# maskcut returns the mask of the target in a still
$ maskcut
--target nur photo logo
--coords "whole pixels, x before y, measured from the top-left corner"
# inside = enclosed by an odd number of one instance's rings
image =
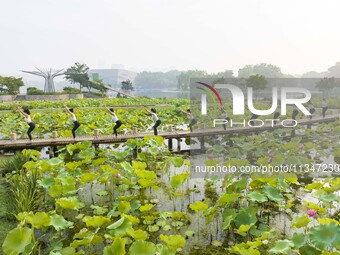
[[[232,127],[235,126],[239,126],[260,127],[268,124],[273,126],[278,123],[284,127],[294,127],[299,123],[293,118],[289,118],[287,109],[290,108],[301,113],[306,116],[310,116],[311,114],[304,104],[306,104],[311,101],[312,95],[308,89],[299,87],[275,87],[269,88],[270,92],[265,91],[266,96],[266,100],[255,96],[254,90],[252,87],[242,88],[239,86],[232,84],[216,84],[213,86],[206,82],[198,81],[195,87],[198,91],[193,98],[200,98],[201,103],[200,112],[202,117],[208,115],[209,107],[219,108],[221,112],[231,116],[246,116],[246,107],[253,116],[249,119],[234,120],[231,118],[213,118],[213,127],[216,127],[228,124]],[[226,110],[224,103],[231,104],[231,111]],[[255,104],[264,104],[266,105],[259,108]],[[268,117],[264,119],[257,119],[259,116]],[[228,99],[222,97],[228,95]],[[212,103],[208,103],[208,97],[211,102]]]

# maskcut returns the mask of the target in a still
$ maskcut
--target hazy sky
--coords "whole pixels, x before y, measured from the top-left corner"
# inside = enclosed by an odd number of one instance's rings
[[[340,1],[334,0],[180,0],[0,0],[0,75],[19,74],[19,69],[31,70],[35,67],[48,68],[67,68],[75,62],[85,63],[92,68],[110,68],[112,64],[123,64],[128,69],[140,70],[199,69],[215,72],[231,69],[235,72],[246,64],[271,63],[280,66],[284,73],[297,74],[312,70],[323,71],[340,60],[340,25],[339,21]]]

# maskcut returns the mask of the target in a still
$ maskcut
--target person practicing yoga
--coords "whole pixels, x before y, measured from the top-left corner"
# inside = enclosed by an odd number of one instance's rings
[[[75,139],[76,137],[75,131],[80,127],[80,123],[78,122],[74,112],[74,109],[72,108],[68,108],[66,104],[64,104],[64,106],[66,110],[70,115],[71,116],[70,118],[74,125],[72,131],[73,138]]]
[[[313,101],[309,101],[308,107],[309,111],[311,114],[310,116],[309,114],[309,118],[312,119],[312,115],[316,110],[315,111],[315,107],[312,102]]]
[[[17,111],[25,117],[24,119],[25,121],[29,126],[29,128],[27,132],[28,137],[31,142],[32,140],[31,132],[35,129],[35,125],[32,121],[30,116],[30,112],[29,109],[23,109],[22,107],[18,106],[17,109]]]
[[[278,119],[280,115],[279,109],[278,111],[278,108],[277,108],[274,113],[273,119],[274,121],[274,125],[276,125],[278,120],[280,119]]]
[[[157,128],[161,123],[161,121],[158,117],[156,113],[157,113],[155,108],[151,108],[151,111],[149,111],[149,110],[145,108],[146,111],[150,114],[151,114],[152,118],[154,119],[155,123],[153,127],[154,131],[154,135],[158,136],[156,135],[158,135]]]
[[[254,120],[255,120],[260,116],[256,114],[252,114],[252,115],[249,121],[250,126],[254,126]]]
[[[111,114],[113,122],[115,122],[115,126],[113,127],[113,131],[116,137],[118,136],[117,131],[117,130],[122,124],[122,122],[120,121],[115,113],[113,108],[111,108],[109,109],[106,105],[105,107],[110,114]]]
[[[226,122],[226,123],[225,123],[222,125],[224,130],[226,130],[227,126],[227,122],[228,122],[230,121],[230,118],[228,117],[228,113],[225,109],[221,108],[222,118],[224,118],[224,119]]]
[[[292,116],[292,120],[296,120],[296,118],[299,112],[297,107],[294,105],[293,108]]]
[[[325,118],[327,109],[328,109],[328,105],[326,100],[327,99],[323,98],[322,103],[322,114],[323,118]]]
[[[197,122],[197,121],[191,113],[190,109],[188,109],[185,111],[181,110],[182,112],[186,114],[190,121],[189,125],[190,131],[191,132],[193,132],[193,124],[194,126]]]

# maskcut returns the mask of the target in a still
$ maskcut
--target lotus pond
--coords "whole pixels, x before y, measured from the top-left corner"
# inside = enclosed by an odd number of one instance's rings
[[[324,163],[329,164],[328,171],[318,172],[311,169],[296,173],[265,175],[246,173],[229,174],[222,176],[195,176],[191,170],[195,162],[188,153],[176,154],[169,152],[163,137],[147,136],[141,140],[131,139],[118,148],[94,147],[90,142],[76,143],[59,149],[59,157],[44,159],[39,151],[25,150],[2,164],[5,186],[8,191],[10,205],[6,217],[11,219],[14,226],[1,241],[4,254],[118,254],[146,255],[159,254],[163,255],[182,254],[233,254],[248,255],[271,254],[340,254],[340,216],[339,197],[340,183],[339,172],[330,170],[331,166],[340,163],[339,121],[318,125],[310,129],[298,127],[293,135],[285,129],[249,135],[210,137],[206,139],[207,151],[199,156],[199,161],[206,165],[232,165],[239,168],[243,166],[300,164],[306,166]],[[162,110],[163,118],[168,117],[168,123],[186,122],[183,116],[173,114],[179,101],[167,102],[174,106]],[[121,110],[120,115],[129,114],[128,110]],[[131,120],[138,110],[126,117]],[[56,124],[46,123],[47,129]],[[187,101],[180,101],[185,109]],[[86,113],[86,118],[90,119],[91,115]],[[58,121],[65,117],[60,114]],[[43,115],[39,118],[51,118]],[[139,125],[139,119],[133,125]],[[97,121],[91,120],[91,125]]]

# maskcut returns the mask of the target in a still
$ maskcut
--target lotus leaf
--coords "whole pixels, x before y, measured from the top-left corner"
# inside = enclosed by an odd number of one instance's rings
[[[279,190],[276,188],[270,185],[265,185],[263,188],[263,192],[266,194],[269,199],[274,201],[279,202],[283,200],[283,198]]]
[[[73,222],[68,221],[62,216],[57,214],[53,214],[55,215],[50,216],[51,220],[51,225],[58,231],[68,228],[72,227],[73,226]]]
[[[163,235],[161,233],[160,238],[161,240],[166,243],[169,249],[175,251],[179,248],[182,247],[184,247],[186,242],[184,238],[180,235],[171,235],[169,236]]]
[[[33,232],[30,228],[24,227],[17,227],[8,232],[8,233],[6,237],[2,246],[5,253],[9,255],[17,255],[24,252],[25,251],[25,247],[31,244],[33,233]]]
[[[198,201],[193,204],[191,204],[189,205],[190,209],[196,212],[203,211],[207,209],[208,209],[208,205],[206,203],[199,201]]]
[[[284,240],[279,240],[275,242],[274,247],[269,250],[270,253],[277,254],[289,254],[291,250],[292,247],[294,247],[294,243],[293,242],[286,239]]]
[[[250,201],[260,202],[264,202],[268,201],[267,197],[262,193],[259,191],[253,191],[248,194],[248,197]]]
[[[130,255],[154,255],[156,252],[156,245],[153,243],[141,240],[137,240],[130,246],[129,251]]]
[[[328,224],[322,225],[311,228],[310,233],[310,239],[313,244],[318,248],[323,250],[324,249],[331,247],[333,247],[340,244],[340,226],[334,223],[330,223]]]
[[[124,255],[126,254],[125,249],[126,240],[125,239],[118,236],[118,237],[115,238],[113,242],[110,246],[106,246],[103,251],[103,255]]]
[[[292,227],[294,227],[299,228],[307,226],[310,221],[311,221],[308,215],[306,214],[302,214],[304,215],[296,216],[294,222],[293,220]]]

